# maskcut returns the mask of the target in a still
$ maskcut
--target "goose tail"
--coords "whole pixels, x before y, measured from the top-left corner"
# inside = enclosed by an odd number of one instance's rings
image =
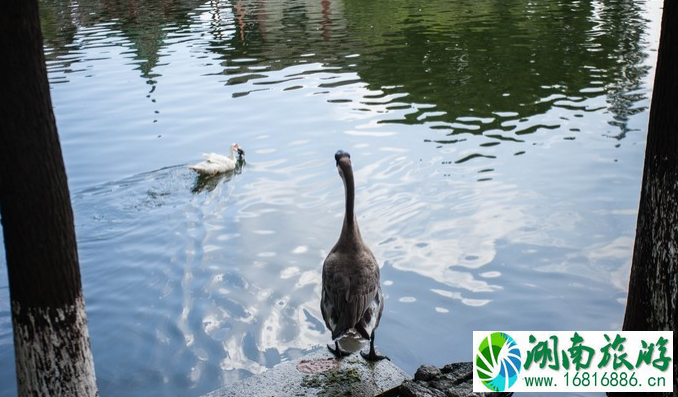
[[[351,328],[337,336],[337,338],[334,338],[341,350],[347,353],[352,353],[360,350],[365,347],[369,339],[364,337],[355,328]]]
[[[206,162],[188,166],[189,169],[193,170],[199,174],[204,175],[213,175],[217,173],[218,171],[217,167],[215,167],[212,163]]]

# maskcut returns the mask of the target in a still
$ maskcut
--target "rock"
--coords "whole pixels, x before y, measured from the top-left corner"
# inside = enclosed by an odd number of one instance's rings
[[[382,360],[378,362],[368,362],[357,354],[338,360],[323,348],[298,359],[282,363],[260,374],[244,379],[225,388],[214,391],[203,397],[245,397],[294,396],[317,397],[348,396],[363,396],[392,395],[407,377],[407,374],[388,360]]]
[[[415,374],[414,380],[407,380],[401,384],[399,391],[401,397],[453,397],[498,396],[507,397],[512,395],[512,393],[473,393],[473,365],[469,362],[447,364],[441,369],[428,365],[421,365]]]
[[[429,381],[441,375],[441,370],[434,366],[430,365],[423,365],[419,367],[414,376],[414,380],[425,381]]]
[[[471,362],[463,362],[459,363],[455,363],[446,365],[440,371],[449,377],[447,378],[456,383],[463,383],[469,381],[472,386],[473,378],[473,366]]]
[[[202,397],[267,397],[290,396],[321,397],[341,396],[378,397],[484,397],[494,396],[508,397],[513,393],[476,393],[472,392],[473,374],[473,365],[469,362],[453,363],[440,368],[429,365],[423,365],[418,368],[413,379],[407,379],[406,373],[386,359],[375,363],[366,361],[356,354],[337,360],[324,348],[303,357],[280,364],[264,373],[247,378],[225,388],[214,391]]]
[[[447,397],[445,393],[441,391],[427,387],[419,382],[411,380],[405,380],[401,385],[399,391],[399,397]]]

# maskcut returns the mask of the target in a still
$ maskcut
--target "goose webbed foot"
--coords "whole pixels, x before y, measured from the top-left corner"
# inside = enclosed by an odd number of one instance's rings
[[[376,353],[376,351],[374,347],[374,331],[371,336],[370,343],[370,350],[367,354],[361,351],[360,353],[361,355],[365,360],[374,362],[386,359],[390,361],[390,358],[384,355],[380,355]]]
[[[351,354],[340,349],[337,342],[335,342],[335,347],[333,348],[331,344],[327,345],[328,350],[338,359],[345,357],[350,355]]]
[[[371,349],[369,353],[366,353],[361,351],[360,353],[363,358],[368,361],[372,361],[374,362],[379,361],[385,359],[390,361],[390,358],[387,356],[378,354],[373,350]]]

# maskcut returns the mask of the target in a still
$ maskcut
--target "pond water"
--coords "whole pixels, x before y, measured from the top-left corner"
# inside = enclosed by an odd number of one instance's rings
[[[410,374],[422,363],[438,365],[472,359],[472,330],[610,330],[621,329],[635,227],[650,97],[659,31],[661,1],[382,0],[132,1],[57,0],[40,2],[51,90],[75,211],[84,293],[101,396],[197,396],[324,346],[329,340],[319,309],[320,273],[323,259],[338,237],[343,215],[343,187],[332,157],[338,148],[351,152],[357,180],[356,210],[362,234],[380,262],[386,305],[376,341],[377,347]],[[0,253],[0,396],[16,395],[5,255]],[[233,141],[245,148],[247,163],[240,173],[204,180],[185,167],[206,151],[226,152]]]

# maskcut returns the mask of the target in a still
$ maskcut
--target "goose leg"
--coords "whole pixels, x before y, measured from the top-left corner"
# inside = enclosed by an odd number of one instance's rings
[[[379,361],[383,359],[386,359],[390,361],[390,358],[384,355],[380,355],[376,353],[374,346],[375,332],[373,331],[371,335],[370,342],[370,350],[368,354],[365,354],[365,353],[361,351],[361,356],[365,359],[369,361]]]
[[[333,349],[329,343],[327,346],[328,350],[337,358],[340,358],[345,357],[350,355],[350,353],[344,351],[339,347],[338,342],[335,341],[335,346]]]

